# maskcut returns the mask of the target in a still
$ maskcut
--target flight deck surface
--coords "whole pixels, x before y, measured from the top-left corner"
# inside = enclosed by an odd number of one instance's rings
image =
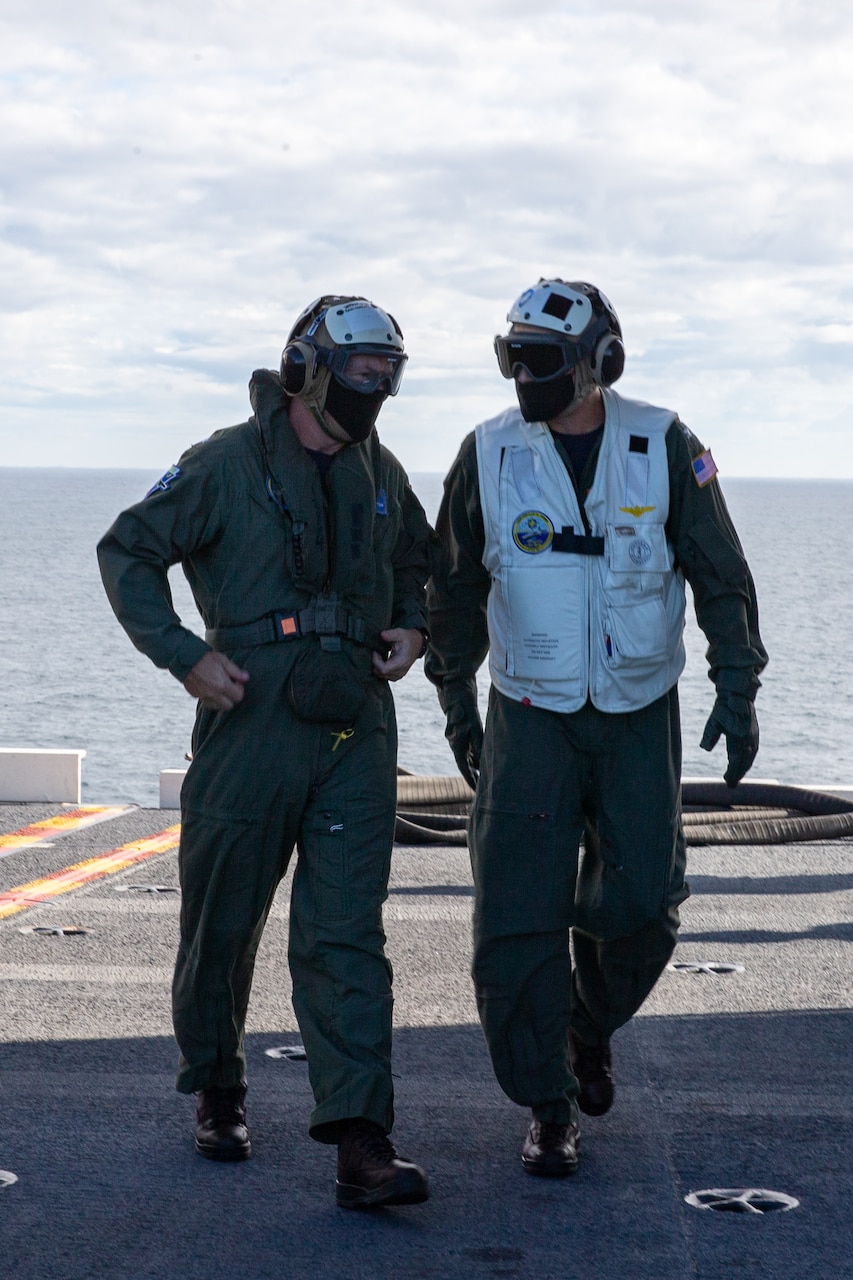
[[[432,1198],[424,1205],[353,1214],[334,1204],[334,1152],[306,1136],[311,1097],[305,1060],[267,1051],[299,1046],[286,960],[288,880],[280,888],[261,946],[247,1030],[248,1110],[254,1153],[244,1165],[203,1161],[192,1148],[193,1100],[175,1093],[169,990],[178,927],[177,812],[132,808],[73,825],[69,806],[0,804],[0,1079],[3,1107],[0,1167],[18,1180],[0,1188],[0,1236],[5,1280],[206,1280],[303,1276],[318,1280],[469,1280],[497,1276],[550,1280],[776,1280],[842,1280],[853,1275],[853,1160],[853,839],[775,846],[693,847],[688,851],[691,887],[674,963],[692,968],[668,969],[638,1017],[614,1037],[617,1101],[608,1116],[583,1119],[580,1170],[565,1181],[530,1178],[519,1160],[528,1115],[505,1098],[492,1077],[469,979],[472,890],[465,848],[396,846],[385,919],[395,976],[396,1145],[430,1176]],[[690,1193],[715,1189],[774,1191],[799,1201],[797,1208],[760,1214],[697,1209],[684,1201]]]

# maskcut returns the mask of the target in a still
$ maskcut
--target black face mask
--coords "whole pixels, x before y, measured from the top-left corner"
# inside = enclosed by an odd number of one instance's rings
[[[367,394],[344,386],[333,374],[329,381],[324,408],[343,429],[355,444],[366,440],[372,430],[387,394],[383,388]]]
[[[516,380],[515,385],[522,416],[526,422],[547,422],[555,418],[572,403],[575,393],[574,373],[570,372],[545,382],[521,382]]]

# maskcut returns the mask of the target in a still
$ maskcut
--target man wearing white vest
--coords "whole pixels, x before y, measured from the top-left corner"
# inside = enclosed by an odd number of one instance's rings
[[[464,441],[447,479],[437,528],[444,552],[431,584],[429,678],[437,685],[451,746],[462,774],[476,790],[468,833],[475,886],[473,973],[480,1016],[498,1081],[511,1099],[533,1111],[521,1159],[528,1173],[561,1177],[577,1168],[578,1110],[601,1116],[614,1101],[610,1036],[638,1010],[672,955],[687,887],[680,810],[681,745],[677,682],[684,665],[685,578],[691,586],[717,696],[701,745],[710,751],[724,735],[729,756],[725,779],[733,787],[751,767],[759,745],[754,699],[767,658],[759,634],[754,585],[717,481],[713,458],[672,411],[624,398],[611,389],[623,370],[625,356],[619,319],[605,295],[588,283],[541,279],[511,306],[509,334],[494,339],[500,371],[515,382],[519,406],[481,425]],[[491,688],[485,737],[477,710],[476,674],[488,651]]]

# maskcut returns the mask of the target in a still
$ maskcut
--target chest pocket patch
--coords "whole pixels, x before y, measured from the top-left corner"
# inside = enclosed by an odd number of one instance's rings
[[[663,526],[659,524],[650,524],[646,526],[608,526],[606,536],[606,552],[609,569],[616,574],[656,573],[663,574],[670,570],[670,557]]]

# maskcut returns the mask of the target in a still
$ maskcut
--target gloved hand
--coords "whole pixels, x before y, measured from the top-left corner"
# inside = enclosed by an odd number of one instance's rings
[[[479,765],[483,742],[483,728],[478,709],[475,686],[465,685],[444,686],[439,693],[439,700],[447,718],[445,735],[451,747],[460,773],[472,789],[476,789],[479,773]]]
[[[723,779],[729,787],[735,787],[751,767],[759,749],[759,728],[753,702],[745,696],[729,692],[719,692],[699,746],[709,752],[715,747],[721,735],[725,734],[728,760],[728,766]]]

